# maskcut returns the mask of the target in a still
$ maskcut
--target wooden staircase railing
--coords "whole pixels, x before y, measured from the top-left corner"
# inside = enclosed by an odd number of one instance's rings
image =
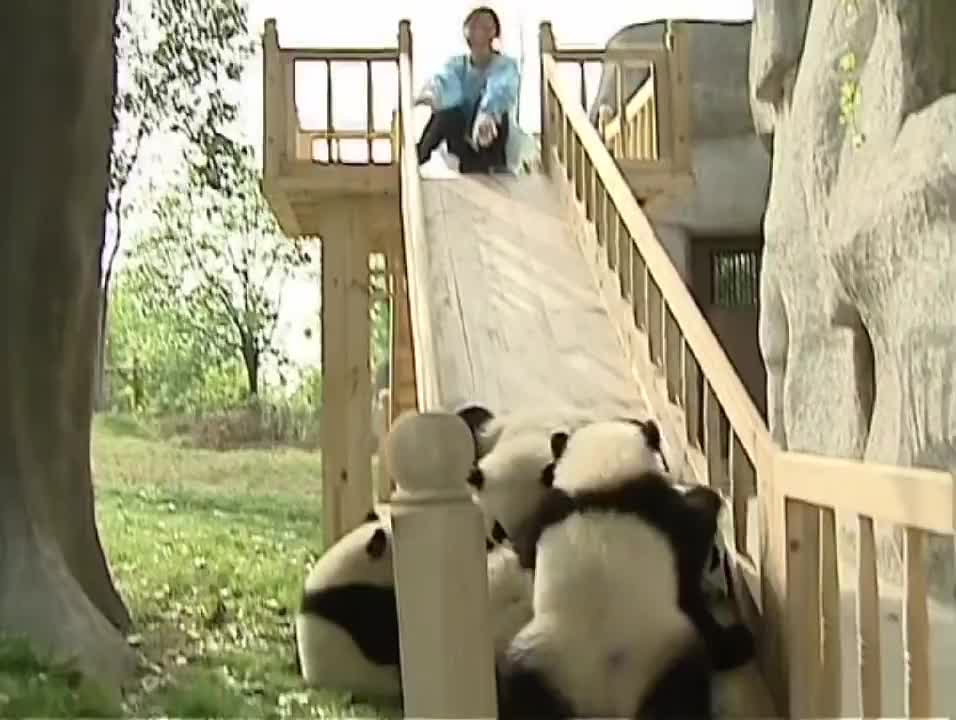
[[[557,66],[562,52],[556,49],[549,22],[541,25],[542,109],[542,160],[564,199],[573,226],[605,298],[607,308],[656,415],[686,447],[687,468],[697,481],[713,486],[728,498],[732,523],[726,534],[734,565],[738,601],[751,597],[754,607],[743,607],[744,615],[759,633],[762,667],[780,708],[793,717],[840,716],[844,666],[841,651],[836,510],[859,516],[857,597],[861,656],[856,675],[858,701],[866,717],[880,716],[880,655],[874,519],[904,527],[904,681],[907,715],[922,718],[930,715],[930,687],[928,594],[923,556],[926,533],[953,535],[956,528],[956,484],[951,473],[883,465],[788,452],[777,446],[727,356],[646,219],[629,184],[578,99],[561,83]],[[656,102],[656,128],[666,123]],[[633,102],[648,105],[654,100],[639,94]],[[635,110],[624,107],[625,118]]]

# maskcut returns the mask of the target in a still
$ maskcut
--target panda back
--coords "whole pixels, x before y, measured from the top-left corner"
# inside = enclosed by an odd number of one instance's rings
[[[575,625],[579,625],[604,636],[608,644],[625,634],[644,639],[657,633],[659,629],[674,626],[673,618],[682,615],[678,608],[679,587],[677,565],[670,540],[657,529],[634,516],[617,513],[586,512],[574,514],[545,530],[537,545],[533,603],[534,613],[567,618]],[[635,608],[642,610],[635,618]]]
[[[320,615],[300,612],[296,617],[296,638],[301,674],[308,685],[326,690],[352,693],[362,696],[392,698],[401,696],[400,669],[398,659],[397,620],[394,635],[389,632],[376,638],[373,631],[367,634],[372,644],[370,656],[368,642],[358,643],[354,632],[359,626],[352,624],[340,624]],[[393,658],[392,662],[380,662],[387,658]],[[365,618],[375,620],[372,614]]]

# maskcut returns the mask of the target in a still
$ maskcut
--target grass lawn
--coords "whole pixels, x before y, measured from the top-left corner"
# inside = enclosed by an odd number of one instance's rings
[[[0,715],[56,716],[285,717],[355,717],[396,716],[397,710],[349,704],[349,698],[306,689],[295,670],[292,621],[305,571],[321,548],[319,483],[321,463],[317,454],[285,449],[220,452],[190,449],[162,439],[137,422],[110,416],[96,419],[93,451],[99,528],[117,585],[134,617],[135,640],[145,659],[137,689],[126,697],[122,708],[113,707],[86,687],[70,689],[71,681],[54,672],[23,671],[23,657],[10,647],[0,653]]]

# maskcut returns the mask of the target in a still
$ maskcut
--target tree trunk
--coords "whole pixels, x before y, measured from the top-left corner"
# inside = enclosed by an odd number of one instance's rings
[[[90,460],[90,443],[100,281],[100,257],[104,234],[112,103],[115,86],[114,40],[115,0],[90,3],[9,2],[3,9],[3,40],[0,44],[0,90],[6,95],[0,121],[0,287],[0,632],[26,634],[39,652],[61,660],[74,659],[80,669],[102,682],[119,683],[135,669],[135,655],[120,632],[129,628],[130,616],[113,584],[95,525]]]
[[[247,375],[248,393],[249,400],[255,400],[259,397],[260,359],[260,354],[256,348],[254,340],[243,339],[243,355],[244,363]]]

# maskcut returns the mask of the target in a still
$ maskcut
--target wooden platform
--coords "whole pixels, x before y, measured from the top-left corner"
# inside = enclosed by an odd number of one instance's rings
[[[645,406],[582,253],[565,224],[556,192],[545,177],[493,175],[422,181],[428,240],[432,322],[436,335],[442,405],[448,407],[477,399],[497,411],[531,406],[580,405],[644,415]]]

